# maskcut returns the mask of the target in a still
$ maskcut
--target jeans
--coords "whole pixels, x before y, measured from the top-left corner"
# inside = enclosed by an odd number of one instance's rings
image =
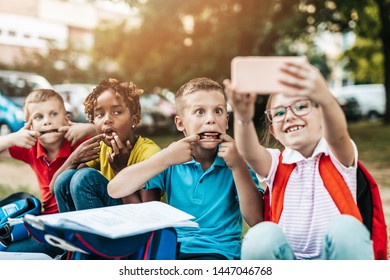
[[[370,234],[366,227],[354,217],[347,215],[339,215],[329,225],[328,230],[325,236],[321,255],[321,259],[326,260],[374,260],[374,254],[372,242],[370,239]],[[262,260],[296,260],[295,255],[287,239],[282,230],[277,224],[270,222],[262,222],[249,229],[243,240],[241,256],[242,259],[251,260],[255,259]]]
[[[83,168],[78,170],[74,169],[67,170],[59,175],[55,181],[54,192],[57,202],[58,207],[60,212],[67,212],[77,210],[91,209],[100,207],[120,205],[123,204],[121,199],[114,199],[110,197],[107,191],[108,180],[98,171],[92,168]]]

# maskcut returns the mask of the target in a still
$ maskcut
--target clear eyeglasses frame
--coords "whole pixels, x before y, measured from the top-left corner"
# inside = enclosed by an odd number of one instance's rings
[[[287,114],[287,110],[290,109],[293,113],[294,115],[299,116],[303,116],[311,112],[312,109],[314,105],[313,102],[307,99],[302,99],[304,100],[300,100],[296,101],[288,106],[280,106],[272,108],[267,109],[265,112],[266,115],[268,120],[272,123],[281,122],[285,120]]]

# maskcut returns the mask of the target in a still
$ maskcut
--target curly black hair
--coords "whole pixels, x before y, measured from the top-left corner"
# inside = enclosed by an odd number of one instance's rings
[[[116,95],[121,97],[126,104],[130,111],[132,115],[138,115],[138,121],[141,117],[141,108],[140,104],[139,97],[143,92],[143,89],[138,89],[134,83],[130,82],[122,82],[118,80],[113,78],[109,78],[109,79],[101,81],[85,99],[83,105],[84,103],[84,109],[87,119],[92,124],[94,120],[94,110],[96,105],[97,99],[105,90],[112,89]]]

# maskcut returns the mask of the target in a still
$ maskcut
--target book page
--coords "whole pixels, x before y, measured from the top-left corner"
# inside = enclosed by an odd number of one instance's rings
[[[198,227],[197,223],[191,221],[194,217],[163,202],[153,201],[155,202],[149,202],[137,204],[129,204],[70,212],[46,215],[34,216],[29,215],[25,220],[31,224],[45,224],[94,233],[111,238],[117,238],[139,234],[158,229],[177,226]]]

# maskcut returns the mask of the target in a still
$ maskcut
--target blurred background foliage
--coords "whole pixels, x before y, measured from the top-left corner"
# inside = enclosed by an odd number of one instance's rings
[[[384,83],[387,90],[387,100],[390,100],[390,0],[334,0],[330,1],[316,0],[199,0],[193,1],[171,0],[112,0],[112,2],[122,1],[139,10],[141,25],[137,28],[129,29],[125,22],[114,25],[108,22],[101,22],[95,32],[95,41],[92,50],[77,48],[75,43],[70,41],[65,49],[57,49],[53,46],[47,55],[36,54],[16,64],[14,68],[42,73],[52,83],[60,83],[64,81],[95,83],[110,76],[131,80],[141,87],[149,91],[156,87],[168,88],[173,91],[177,90],[181,84],[193,77],[206,76],[222,83],[223,79],[230,77],[230,62],[233,57],[239,55],[307,55],[312,64],[319,68],[326,78],[330,74],[329,63],[323,51],[314,43],[320,33],[327,31],[346,33],[352,30],[356,36],[355,44],[337,59],[349,72],[356,83]],[[77,68],[77,60],[80,55],[87,55],[92,61],[87,69]],[[389,108],[383,121],[390,123]]]

